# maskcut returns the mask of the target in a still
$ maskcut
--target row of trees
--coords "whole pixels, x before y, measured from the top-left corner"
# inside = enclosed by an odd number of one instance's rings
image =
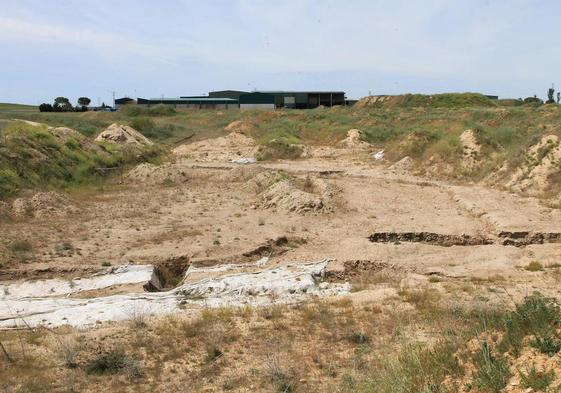
[[[74,111],[78,112],[87,111],[87,106],[91,103],[91,99],[87,97],[82,97],[78,98],[76,106],[73,106],[68,98],[64,97],[55,97],[53,104],[43,103],[38,107],[41,112],[70,112]]]

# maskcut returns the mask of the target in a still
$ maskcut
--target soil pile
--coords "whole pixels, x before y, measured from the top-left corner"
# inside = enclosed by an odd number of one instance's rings
[[[405,157],[401,159],[389,167],[389,169],[395,172],[407,172],[414,168],[415,163],[413,159],[409,156],[405,156]]]
[[[361,131],[357,129],[352,129],[347,132],[347,137],[338,143],[338,147],[349,148],[364,148],[369,146],[368,142],[363,141],[362,138]]]
[[[555,135],[546,135],[539,142],[531,147],[526,154],[525,161],[519,168],[517,168],[508,182],[506,186],[516,192],[524,192],[530,195],[538,195],[548,190],[552,184],[551,177],[559,172],[561,160],[561,147],[559,143],[559,138]]]
[[[227,162],[244,157],[254,157],[257,152],[258,148],[254,139],[238,132],[233,132],[225,136],[213,139],[205,140],[189,144],[179,146],[173,150],[176,155],[199,162],[213,162],[211,161]]]
[[[113,123],[96,137],[95,141],[100,142],[107,142],[121,144],[151,145],[154,143],[139,132],[133,128],[129,126]]]
[[[252,182],[256,178],[262,173],[266,172],[265,168],[257,165],[251,165],[247,166],[242,166],[236,167],[230,170],[221,176],[220,180],[224,181],[233,182]]]
[[[335,209],[336,198],[338,194],[338,189],[334,186],[327,183],[322,180],[308,178],[302,183],[290,178],[276,182],[261,193],[262,207],[267,209],[274,208],[284,211],[293,212],[300,214],[315,213],[324,213],[333,212]]]
[[[181,183],[188,181],[188,175],[184,167],[174,164],[155,165],[148,163],[144,163],[135,167],[126,175],[126,179],[136,183],[156,184],[160,184],[168,182]]]
[[[47,217],[60,217],[79,212],[79,210],[71,199],[57,192],[39,192],[31,197],[23,197],[15,199],[12,204],[12,214],[16,216]]]
[[[256,127],[256,126],[251,123],[239,120],[236,120],[226,126],[226,127],[223,129],[229,133],[237,133],[247,135],[251,135],[251,133],[255,131]]]

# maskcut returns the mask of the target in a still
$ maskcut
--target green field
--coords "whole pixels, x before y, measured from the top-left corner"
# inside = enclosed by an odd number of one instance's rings
[[[7,103],[0,103],[0,112],[9,111],[16,111],[14,112],[25,111],[27,112],[32,111],[38,111],[38,107],[37,106],[21,104]]]

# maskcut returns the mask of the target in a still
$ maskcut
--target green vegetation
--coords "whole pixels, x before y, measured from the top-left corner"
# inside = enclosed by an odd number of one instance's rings
[[[141,377],[142,373],[137,363],[126,355],[123,349],[119,348],[103,354],[87,363],[85,369],[88,374],[116,374],[122,371],[126,370],[129,372],[129,376],[136,378]]]
[[[156,147],[134,147],[100,143],[94,143],[78,133],[65,133],[57,134],[50,132],[46,127],[29,125],[21,122],[14,122],[0,132],[0,199],[10,196],[23,188],[65,188],[93,183],[108,175],[95,169],[98,168],[115,168],[145,161],[154,160],[162,152]]]
[[[9,111],[26,111],[35,112],[39,109],[38,108],[37,106],[21,104],[5,103],[0,103],[0,112]]]
[[[52,113],[0,111],[0,131],[9,127],[14,117],[47,124],[72,128],[89,137],[95,135],[114,122],[130,125],[148,137],[163,145],[173,145],[225,135],[225,126],[237,120],[248,126],[243,132],[255,138],[262,147],[257,158],[263,160],[298,157],[302,151],[301,145],[334,145],[347,136],[348,129],[359,129],[364,140],[384,150],[388,159],[397,161],[407,155],[422,167],[427,167],[426,163],[445,163],[450,169],[445,176],[480,180],[507,161],[512,168],[527,164],[527,149],[543,136],[544,132],[560,134],[556,126],[561,120],[561,108],[557,105],[534,106],[528,105],[506,106],[475,93],[426,96],[412,95],[392,97],[391,105],[358,107],[337,107],[328,109],[263,111],[259,110],[179,110],[161,105],[148,108],[130,105],[116,112]],[[461,165],[464,153],[460,136],[465,129],[472,129],[481,148],[482,165],[475,170],[466,169]],[[5,180],[3,194],[14,191],[5,189],[13,183],[14,173],[4,170],[0,175]],[[552,187],[558,182],[561,187],[561,177],[551,177]],[[550,151],[545,148],[540,151],[540,156]]]
[[[508,361],[502,356],[493,354],[493,351],[488,342],[484,342],[481,347],[481,349],[476,355],[474,359],[474,364],[476,368],[474,375],[474,385],[478,388],[485,392],[499,393],[506,385],[511,374],[510,373]]]
[[[534,364],[526,374],[519,370],[519,375],[521,380],[521,384],[523,388],[530,388],[534,391],[546,391],[550,385],[556,378],[554,370],[546,371],[538,371]]]
[[[531,261],[524,269],[531,272],[542,271],[543,269],[543,265],[538,261]]]

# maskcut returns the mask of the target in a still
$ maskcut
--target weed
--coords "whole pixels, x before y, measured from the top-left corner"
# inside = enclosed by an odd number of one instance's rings
[[[86,368],[86,372],[89,374],[115,374],[121,371],[126,368],[129,363],[129,359],[126,355],[123,349],[116,349],[109,352],[103,354],[94,359],[87,363]]]
[[[358,344],[367,344],[371,342],[370,337],[366,334],[362,332],[354,332],[347,336],[348,340],[353,343]]]
[[[276,392],[283,393],[287,393],[294,392],[296,388],[297,379],[293,370],[288,368],[283,365],[279,357],[280,356],[270,356],[265,364],[265,378],[272,386]]]
[[[529,388],[534,390],[532,391],[546,391],[550,385],[556,378],[554,370],[547,371],[538,371],[534,364],[529,371],[525,374],[519,370],[518,371],[520,378],[522,388]]]
[[[31,243],[27,240],[14,240],[9,246],[10,250],[16,253],[28,253],[32,251],[33,247]]]
[[[443,392],[447,390],[442,384],[447,377],[459,377],[464,374],[464,370],[455,355],[457,348],[455,342],[443,341],[432,347],[417,345],[406,346],[399,354],[397,358],[384,363],[383,367],[375,372],[360,388],[352,391],[368,392],[373,391],[383,393]]]
[[[475,371],[474,374],[474,385],[483,391],[495,393],[498,393],[502,391],[506,385],[510,376],[510,372],[508,362],[502,357],[493,355],[490,345],[486,342],[484,342],[481,347],[480,351],[475,355],[474,360]]]
[[[531,272],[542,271],[543,269],[543,265],[538,261],[531,261],[524,269]]]
[[[77,367],[77,357],[80,351],[79,345],[73,337],[64,336],[59,338],[57,336],[57,341],[58,355],[62,361],[64,366],[68,368],[73,368]]]
[[[561,340],[556,339],[549,335],[544,336],[546,337],[541,337],[537,336],[532,340],[530,341],[530,345],[536,348],[542,353],[547,355],[551,357],[558,353],[561,349]]]

